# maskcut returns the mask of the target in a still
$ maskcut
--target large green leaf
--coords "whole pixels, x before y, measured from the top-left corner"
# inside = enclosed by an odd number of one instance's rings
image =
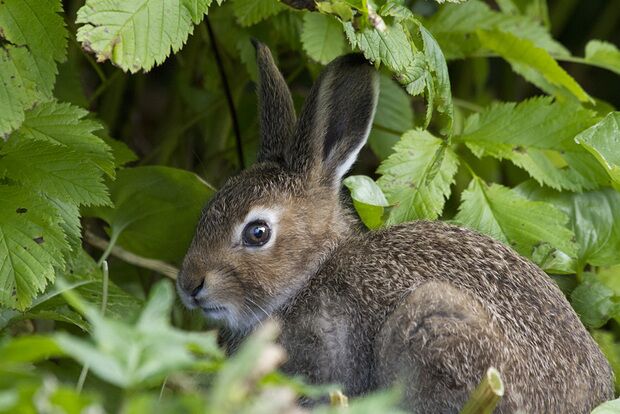
[[[213,193],[213,189],[193,173],[168,167],[149,166],[125,169],[118,172],[116,180],[109,184],[114,207],[99,207],[86,210],[86,214],[102,218],[109,224],[111,237],[116,238],[121,246],[139,255],[178,263],[182,258],[191,240],[202,208]]]
[[[99,312],[70,292],[64,292],[70,302],[85,315],[93,327],[92,342],[64,333],[55,334],[56,341],[66,354],[86,365],[98,376],[111,383],[124,388],[133,388],[138,386],[151,385],[160,381],[168,374],[193,367],[199,360],[192,351],[213,357],[220,357],[214,333],[202,333],[184,332],[171,327],[169,316],[174,299],[174,289],[168,281],[162,281],[153,288],[147,303],[136,323],[132,325],[110,318],[102,317]]]
[[[581,102],[590,102],[591,98],[571,76],[565,71],[545,49],[539,47],[531,40],[519,38],[511,33],[503,32],[497,29],[493,30],[480,30],[476,32],[482,46],[497,53],[509,62],[515,71],[525,76],[527,80],[533,82],[544,90],[547,83],[571,94]],[[537,78],[529,75],[531,70],[541,76],[545,83],[536,82]],[[560,97],[565,96],[558,91],[556,95]],[[557,89],[553,89],[547,93],[553,93]]]
[[[395,143],[399,140],[400,136],[413,127],[413,113],[408,95],[396,82],[386,75],[380,76],[380,92],[378,100],[377,109],[368,141],[371,148],[380,159],[385,159],[392,153],[392,149]]]
[[[302,44],[305,51],[311,58],[320,63],[325,64],[344,53],[346,49],[346,42],[343,33],[342,24],[332,16],[316,13],[307,13],[304,17],[301,38]]]
[[[182,47],[195,24],[199,23],[207,12],[212,0],[89,0],[79,9],[76,22],[83,25],[78,29],[77,37],[85,49],[92,51],[99,61],[109,60],[124,70],[134,73],[142,69],[147,71],[157,64],[161,64],[171,52],[176,52]]]
[[[570,298],[571,304],[584,324],[591,328],[599,328],[605,324],[611,317],[620,316],[620,303],[615,303],[613,290],[606,286],[595,278],[594,275],[586,275],[588,278],[572,291]]]
[[[575,139],[579,143],[592,153],[605,169],[610,176],[615,188],[620,190],[620,112],[613,112],[608,114],[605,118],[595,125],[579,134]]]
[[[620,412],[620,399],[615,399],[617,400],[613,400],[605,402],[600,405],[594,409],[591,413],[592,414],[615,414],[619,412]]]
[[[566,227],[569,218],[561,210],[548,203],[528,200],[515,191],[497,184],[488,185],[479,178],[474,176],[469,186],[462,194],[462,201],[455,219],[459,223],[493,237],[511,246],[522,255],[532,258],[540,258],[537,252],[545,246],[558,250],[557,254],[565,254],[572,257],[576,254],[576,247],[573,241],[574,233]]]
[[[543,188],[530,181],[519,186],[516,190],[530,199],[545,201],[553,204],[564,212],[570,219],[570,225],[575,235],[578,247],[577,260],[582,267],[587,263],[597,266],[609,266],[620,263],[620,257],[618,253],[620,249],[620,193],[611,189],[607,189],[580,193],[558,192],[547,188]]]
[[[436,219],[442,211],[445,199],[450,194],[450,187],[457,169],[458,163],[457,156],[445,141],[433,136],[429,132],[420,130],[412,130],[404,134],[400,141],[394,146],[394,153],[381,164],[377,172],[383,175],[379,178],[378,183],[392,206],[385,224],[394,224],[419,219]]]
[[[447,5],[441,9],[426,22],[426,26],[437,40],[446,57],[450,59],[461,58],[473,55],[480,52],[482,48],[480,41],[476,35],[476,31],[480,29],[489,30],[498,30],[511,34],[520,38],[529,40],[539,47],[555,55],[569,55],[568,51],[551,37],[547,29],[538,22],[526,16],[501,13],[494,11],[484,2],[476,0],[470,0],[461,5]]]
[[[259,22],[284,10],[286,8],[277,0],[234,0],[232,3],[233,7],[233,11],[238,22],[243,26],[250,26]]]
[[[48,282],[54,279],[54,268],[63,268],[65,264],[64,253],[70,248],[60,227],[62,220],[54,207],[32,192],[17,186],[0,185],[0,255],[0,307],[16,307],[22,310],[29,305],[33,297],[44,289]]]
[[[39,100],[51,98],[57,71],[56,65],[65,59],[67,34],[62,17],[56,14],[62,10],[60,0],[41,1],[37,0],[3,0],[0,9],[0,40],[4,40],[0,49],[0,136],[5,136],[12,130],[18,127],[24,117],[24,110],[30,107]]]
[[[378,185],[369,177],[358,175],[347,177],[343,182],[346,187],[350,190],[354,206],[363,222],[368,228],[372,229],[380,227],[383,223],[383,218],[384,208],[389,205],[385,196]]]
[[[549,98],[534,98],[518,104],[510,103],[500,103],[492,105],[481,113],[472,115],[467,119],[463,133],[459,138],[478,156],[486,155],[509,160],[526,171],[539,182],[557,189],[569,189],[573,190],[592,189],[609,182],[608,176],[592,155],[574,141],[575,136],[596,122],[595,114],[576,105],[554,102]]]
[[[603,67],[620,75],[620,51],[614,44],[598,40],[592,40],[587,43],[585,50],[585,57],[586,61],[592,64]]]

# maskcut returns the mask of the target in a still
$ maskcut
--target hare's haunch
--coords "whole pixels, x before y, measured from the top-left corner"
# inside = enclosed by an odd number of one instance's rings
[[[304,375],[312,383],[340,383],[348,395],[359,395],[397,383],[404,384],[404,406],[418,413],[458,412],[489,366],[497,367],[504,379],[506,390],[497,412],[560,413],[585,413],[613,395],[612,373],[609,364],[556,285],[544,272],[503,244],[469,230],[437,222],[416,222],[365,233],[340,199],[341,182],[367,138],[376,108],[378,92],[378,73],[358,55],[343,56],[329,64],[314,85],[298,119],[287,87],[266,46],[257,43],[261,141],[257,164],[226,182],[205,208],[178,279],[179,295],[189,308],[200,308],[207,318],[222,325],[223,338],[231,350],[265,318],[279,319],[283,330],[279,340],[290,356],[284,368],[288,373]]]

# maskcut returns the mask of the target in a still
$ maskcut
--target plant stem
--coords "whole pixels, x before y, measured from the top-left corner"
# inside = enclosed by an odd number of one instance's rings
[[[487,371],[484,377],[480,383],[470,396],[460,413],[463,414],[491,414],[495,409],[504,394],[504,385],[499,372],[491,366]]]
[[[238,119],[227,76],[226,75],[221,57],[217,45],[216,40],[209,18],[205,16],[205,22],[208,32],[212,49],[215,56],[218,69],[224,88],[225,95],[231,116],[236,142],[238,162],[241,169],[245,168],[241,136]]]
[[[118,247],[112,245],[112,240],[109,242],[99,237],[88,231],[85,231],[85,239],[89,244],[102,250],[107,251],[114,256],[117,257],[126,262],[143,268],[155,271],[174,280],[177,275],[179,270],[175,267],[167,263],[157,260],[142,257]]]

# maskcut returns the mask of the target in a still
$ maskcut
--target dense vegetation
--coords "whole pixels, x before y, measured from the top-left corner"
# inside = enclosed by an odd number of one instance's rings
[[[322,396],[336,387],[310,387],[276,372],[285,355],[273,342],[277,328],[265,325],[234,358],[226,359],[199,315],[186,313],[175,299],[172,283],[203,205],[226,178],[252,162],[258,140],[254,84],[256,69],[251,36],[270,45],[299,105],[324,63],[351,50],[360,51],[381,70],[381,96],[371,135],[353,174],[345,181],[362,221],[371,229],[417,219],[449,220],[504,241],[553,276],[608,357],[620,382],[620,116],[620,51],[612,42],[620,40],[620,3],[600,1],[482,0],[423,1],[401,0],[117,0],[1,0],[0,5],[0,191],[0,412],[188,412],[293,412],[298,395]],[[352,402],[349,412],[386,412],[397,394],[385,393]],[[315,412],[340,412],[341,408],[319,407]],[[598,412],[612,412],[614,401]]]

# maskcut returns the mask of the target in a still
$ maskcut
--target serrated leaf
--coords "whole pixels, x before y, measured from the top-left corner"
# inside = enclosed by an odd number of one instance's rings
[[[585,50],[585,60],[589,63],[603,67],[620,75],[620,50],[613,44],[598,40],[592,40],[587,43]]]
[[[568,218],[563,212],[552,205],[544,202],[531,201],[523,197],[516,192],[498,184],[487,185],[479,177],[474,177],[468,187],[461,195],[462,201],[455,219],[460,224],[472,228],[497,239],[511,246],[519,253],[530,258],[539,246],[546,244],[572,257],[576,255],[576,247],[573,241],[574,233],[566,227]]]
[[[383,175],[377,181],[392,206],[385,224],[391,225],[418,219],[436,219],[441,212],[458,166],[457,156],[444,140],[435,137],[426,131],[418,130],[414,130],[406,132],[394,148],[394,153],[381,164],[377,172]]]
[[[565,89],[569,92],[581,102],[590,102],[592,99],[581,87],[555,60],[547,51],[539,47],[533,42],[527,39],[520,38],[510,33],[502,32],[498,30],[477,30],[476,32],[482,46],[500,55],[510,63],[516,71],[520,73],[518,65],[522,65],[537,72],[548,82],[552,85]]]
[[[64,253],[70,248],[60,227],[62,220],[55,208],[40,197],[22,187],[14,186],[0,185],[0,255],[0,307],[16,307],[24,310],[31,302],[33,297],[44,289],[49,281],[54,280],[54,268],[64,268]]]
[[[380,80],[380,91],[378,100],[377,109],[368,141],[371,148],[380,159],[386,159],[392,152],[393,145],[400,139],[400,136],[413,127],[413,113],[407,93],[394,81],[389,77],[385,75],[381,75]]]
[[[6,177],[19,182],[31,190],[42,193],[50,197],[78,205],[103,205],[111,203],[106,188],[103,183],[101,171],[80,154],[57,145],[42,141],[34,141],[11,136],[8,142],[0,148],[0,177]]]
[[[424,24],[437,40],[443,52],[447,59],[455,59],[470,56],[480,51],[481,47],[479,40],[476,35],[476,30],[497,30],[511,34],[520,38],[530,40],[537,46],[555,55],[562,56],[570,55],[567,49],[553,39],[546,28],[536,21],[526,16],[505,14],[494,11],[486,4],[477,0],[470,0],[460,5],[447,5],[443,7]]]
[[[167,374],[194,366],[198,359],[192,351],[218,358],[220,354],[214,333],[198,333],[181,331],[170,326],[169,314],[174,300],[174,289],[168,281],[161,281],[151,291],[150,297],[137,322],[133,325],[109,318],[103,317],[92,306],[87,304],[70,292],[64,292],[73,305],[82,311],[93,327],[92,342],[67,334],[56,334],[55,338],[58,344],[68,355],[82,363],[88,365],[93,373],[107,381],[123,388],[131,388],[156,384],[164,378]]]
[[[547,188],[543,188],[530,181],[522,184],[515,189],[531,200],[541,200],[551,203],[564,212],[570,219],[570,225],[575,235],[578,247],[577,260],[582,267],[587,263],[596,266],[609,266],[620,263],[620,258],[617,254],[620,250],[620,193],[611,189],[606,189],[581,193],[559,192]]]
[[[620,112],[614,112],[608,114],[605,118],[593,126],[582,132],[575,137],[575,141],[585,147],[600,163],[608,173],[616,189],[620,191]]]
[[[587,327],[594,328],[599,328],[605,324],[610,318],[620,314],[620,305],[614,301],[614,292],[594,277],[589,277],[571,292],[571,304],[579,316],[581,320]]]
[[[86,210],[86,215],[101,217],[111,226],[111,237],[118,237],[118,243],[125,248],[139,255],[174,262],[180,262],[191,240],[201,211],[204,205],[215,191],[192,172],[166,167],[150,166],[124,169],[119,171],[116,180],[109,185],[114,207],[99,207]]]
[[[89,113],[85,110],[70,104],[51,101],[42,103],[27,112],[25,119],[21,126],[11,135],[11,139],[41,141],[57,145],[73,152],[90,161],[109,176],[114,176],[114,160],[109,146],[93,133],[101,129],[101,125],[94,120],[85,118]]]
[[[316,13],[306,13],[303,20],[301,39],[303,47],[306,52],[311,58],[320,63],[325,64],[344,53],[346,49],[346,44],[342,29],[342,24],[332,16]]]
[[[24,109],[33,105],[39,97],[36,84],[33,80],[27,65],[24,62],[30,59],[28,51],[25,47],[16,48],[11,46],[0,48],[0,137],[6,139],[11,131],[19,127],[24,118]]]
[[[238,22],[243,26],[250,26],[259,22],[284,10],[285,8],[278,0],[235,0],[232,3],[233,11]]]
[[[142,69],[148,71],[154,66],[162,63],[170,53],[181,49],[189,34],[193,32],[193,25],[199,23],[207,12],[212,0],[88,0],[78,11],[76,23],[83,25],[77,30],[77,38],[82,44],[84,48],[94,53],[99,61],[109,60],[124,70],[134,73]]]
[[[384,208],[389,205],[381,189],[370,177],[359,175],[355,176],[349,176],[342,182],[350,191],[354,206],[358,213],[362,221],[368,228],[372,229],[380,227],[383,223],[383,216]]]
[[[554,102],[549,98],[538,97],[517,104],[511,103],[501,103],[495,104],[480,113],[470,116],[466,121],[463,133],[459,138],[478,156],[486,155],[509,160],[526,171],[539,182],[554,188],[575,190],[592,189],[609,181],[603,169],[597,164],[596,159],[574,141],[574,137],[596,121],[594,113],[576,105]]]

